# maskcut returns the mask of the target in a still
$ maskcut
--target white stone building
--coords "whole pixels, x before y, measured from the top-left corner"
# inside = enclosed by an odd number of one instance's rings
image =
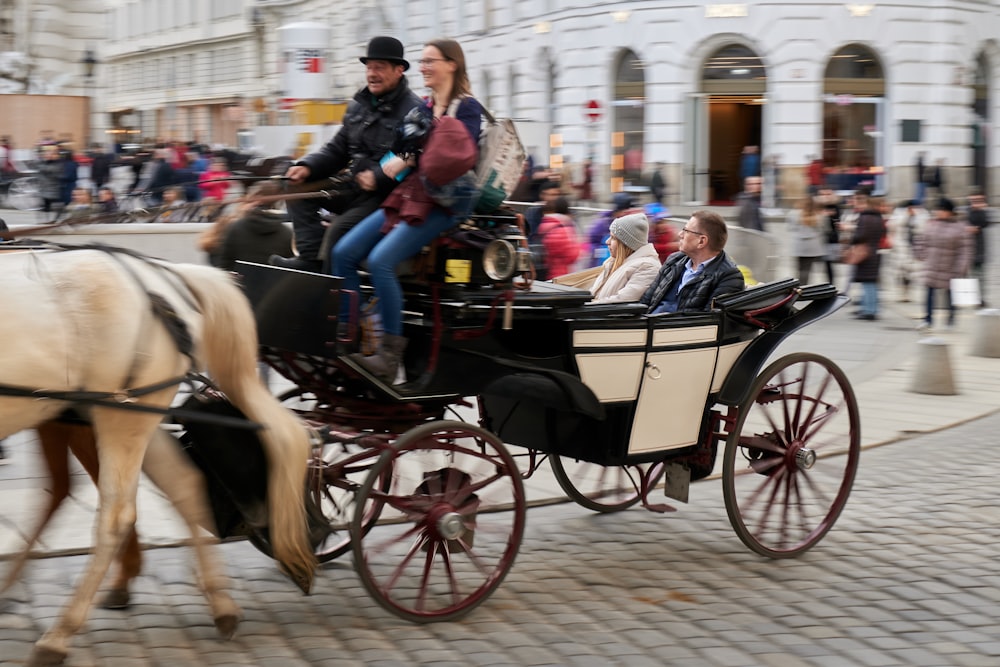
[[[1000,3],[993,0],[911,0],[907,2],[761,1],[721,4],[671,0],[616,2],[553,0],[364,0],[348,3],[325,0],[107,0],[106,38],[99,45],[101,98],[113,129],[143,136],[235,143],[237,130],[279,121],[277,108],[283,95],[276,28],[294,21],[317,21],[332,26],[327,53],[329,98],[343,101],[364,81],[358,58],[370,36],[389,33],[404,41],[410,61],[417,61],[424,40],[441,35],[458,38],[466,51],[475,94],[496,112],[523,120],[537,159],[552,163],[592,155],[598,168],[598,195],[639,184],[659,162],[675,201],[727,201],[739,190],[739,155],[745,145],[759,145],[766,163],[778,163],[779,184],[790,199],[803,191],[805,168],[811,156],[822,158],[827,178],[841,190],[865,183],[895,199],[913,196],[914,160],[923,151],[928,165],[943,159],[947,193],[958,196],[974,185],[998,193],[998,139],[992,128],[998,116],[996,82],[1000,67]],[[413,67],[410,82],[420,90],[419,73]],[[554,135],[551,149],[536,138]]]

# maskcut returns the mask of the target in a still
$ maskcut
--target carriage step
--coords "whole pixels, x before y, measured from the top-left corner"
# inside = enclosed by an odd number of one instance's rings
[[[673,512],[677,511],[677,508],[667,504],[663,503],[652,504],[648,503],[644,503],[644,508],[652,512],[659,513],[666,513]]]
[[[338,360],[368,382],[371,388],[376,391],[384,397],[397,402],[452,401],[462,398],[461,393],[428,391],[420,388],[415,388],[408,384],[394,385],[384,382],[348,356],[343,356]]]

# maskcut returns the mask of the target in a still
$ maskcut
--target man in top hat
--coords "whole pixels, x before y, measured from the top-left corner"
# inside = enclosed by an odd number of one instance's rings
[[[406,166],[402,158],[387,156],[388,147],[393,143],[394,130],[411,109],[421,104],[420,98],[410,89],[404,72],[409,68],[401,42],[389,36],[376,36],[369,41],[366,55],[359,58],[366,68],[366,86],[358,91],[348,106],[337,134],[317,152],[307,155],[289,168],[285,175],[293,185],[326,179],[347,169],[350,185],[345,193],[340,188],[332,198],[308,198],[288,201],[298,257],[271,256],[271,264],[283,267],[318,272],[328,265],[330,248],[352,227],[378,208],[400,179]],[[335,215],[328,227],[324,226],[319,209],[326,209]]]

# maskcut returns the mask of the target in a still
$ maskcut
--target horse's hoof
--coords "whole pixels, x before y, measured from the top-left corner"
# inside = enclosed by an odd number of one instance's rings
[[[128,589],[118,588],[109,590],[99,605],[104,609],[117,610],[127,609],[130,604],[130,595]]]
[[[62,652],[51,648],[41,647],[36,645],[33,650],[27,662],[27,667],[50,667],[62,665],[67,656],[67,652]]]
[[[242,619],[241,615],[233,613],[231,614],[224,614],[215,618],[214,622],[218,633],[223,639],[228,640],[232,639]]]

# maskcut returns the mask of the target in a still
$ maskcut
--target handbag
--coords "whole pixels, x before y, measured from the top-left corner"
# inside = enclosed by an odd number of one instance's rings
[[[436,120],[434,126],[429,135],[422,154],[419,159],[418,170],[423,179],[432,186],[442,187],[463,176],[475,166],[478,155],[477,148],[464,124],[453,116],[443,116]]]
[[[980,284],[978,278],[954,278],[950,280],[951,302],[953,306],[969,306],[978,307],[981,303]]]
[[[843,251],[842,256],[843,263],[850,265],[856,265],[865,261],[869,255],[869,248],[867,244],[856,244],[847,246]]]

